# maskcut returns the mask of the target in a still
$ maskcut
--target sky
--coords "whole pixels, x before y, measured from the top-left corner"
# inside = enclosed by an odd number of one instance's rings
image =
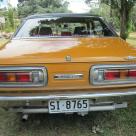
[[[3,2],[0,2],[1,7],[3,8],[3,7],[7,6],[7,2],[10,1],[10,3],[13,7],[17,7],[18,0],[3,0]]]
[[[16,7],[18,2],[18,0],[10,0],[11,5],[14,7]]]
[[[85,0],[67,0],[69,3],[69,10],[73,11],[75,13],[85,13],[89,11],[90,10],[90,6],[89,8],[88,5],[83,1]]]
[[[70,10],[75,13],[85,13],[89,11],[90,9],[86,3],[85,4],[84,0],[65,0],[69,2],[69,8],[68,6],[69,10]],[[14,7],[16,7],[18,2],[17,1],[19,0],[10,0],[11,5]],[[6,2],[3,2],[3,6],[5,3]],[[3,0],[6,1],[8,0]]]

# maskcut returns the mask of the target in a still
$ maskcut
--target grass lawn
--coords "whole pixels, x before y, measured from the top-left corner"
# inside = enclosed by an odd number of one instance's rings
[[[0,39],[0,45],[1,45],[7,42],[9,40],[5,39]]]
[[[31,115],[29,121],[24,123],[20,121],[19,115],[5,111],[2,109],[0,109],[0,136],[136,136],[136,100],[134,100],[134,101],[129,108],[121,110],[114,111],[108,112],[93,112],[88,115],[84,117],[81,117],[77,115],[55,115],[41,114]],[[136,35],[134,32],[127,41],[136,46]],[[100,128],[101,132],[96,134],[92,133],[92,128],[97,125],[99,129]]]
[[[2,48],[4,44],[8,42],[8,40],[6,39],[0,39],[0,50]]]
[[[128,42],[133,45],[136,46],[136,33],[131,33],[128,39],[127,38],[127,42]]]

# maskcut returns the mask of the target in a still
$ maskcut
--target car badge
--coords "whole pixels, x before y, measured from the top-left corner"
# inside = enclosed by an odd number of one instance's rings
[[[71,74],[55,74],[54,77],[55,80],[76,80],[74,79],[78,80],[82,79],[84,75],[83,74],[79,74],[73,73]]]
[[[66,56],[65,59],[67,62],[71,62],[72,58],[71,56]]]

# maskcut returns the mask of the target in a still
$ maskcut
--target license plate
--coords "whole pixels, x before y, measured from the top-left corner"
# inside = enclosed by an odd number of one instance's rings
[[[87,99],[73,99],[69,100],[50,100],[48,103],[49,113],[61,113],[76,112],[84,112],[89,110],[89,100]]]

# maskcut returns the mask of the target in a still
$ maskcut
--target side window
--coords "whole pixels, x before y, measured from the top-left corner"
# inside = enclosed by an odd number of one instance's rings
[[[103,27],[100,21],[94,20],[93,25],[94,23],[94,34],[97,36],[104,36],[103,29]]]

